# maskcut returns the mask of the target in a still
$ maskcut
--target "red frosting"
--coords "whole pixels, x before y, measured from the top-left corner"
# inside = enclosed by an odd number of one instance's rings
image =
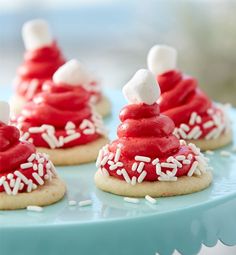
[[[15,82],[16,86],[16,90],[18,94],[24,97],[28,100],[32,99],[35,94],[40,92],[42,88],[42,85],[45,80],[51,80],[53,74],[61,65],[65,63],[64,57],[62,55],[55,42],[50,46],[37,49],[38,50],[27,51],[24,56],[24,61],[22,65],[18,68],[17,73],[16,81]]]
[[[20,136],[19,130],[12,126],[8,126],[1,122],[0,123],[0,180],[5,177],[6,182],[7,182],[10,189],[13,189],[13,186],[11,186],[9,176],[8,174],[12,174],[12,179],[16,180],[18,176],[15,175],[15,171],[19,171],[22,174],[29,180],[31,179],[34,184],[38,185],[38,182],[31,176],[35,172],[32,167],[25,169],[21,169],[21,164],[27,163],[28,158],[33,154],[36,153],[35,147],[31,144],[27,142],[23,142],[19,140]],[[43,177],[46,173],[46,165],[49,161],[45,159],[43,166]],[[27,185],[25,182],[24,185],[18,192],[23,192],[27,190]],[[0,183],[0,192],[6,191],[4,186],[3,183]],[[36,159],[32,160],[32,164],[37,163]]]
[[[156,103],[152,105],[147,105],[143,103],[138,104],[133,104],[126,106],[121,110],[120,119],[122,122],[119,126],[117,131],[118,139],[112,142],[108,147],[108,151],[103,154],[103,158],[111,153],[117,154],[116,153],[119,147],[121,152],[119,159],[123,164],[120,169],[124,168],[131,179],[135,176],[138,178],[141,174],[137,171],[133,171],[132,166],[135,162],[135,156],[144,156],[150,158],[150,162],[146,163],[145,164],[144,168],[147,173],[144,181],[157,181],[158,176],[156,172],[156,167],[151,162],[158,157],[159,163],[164,162],[171,156],[175,157],[179,155],[183,155],[187,157],[190,154],[194,155],[193,151],[187,146],[180,145],[179,140],[172,134],[175,127],[174,122],[167,116],[160,114],[159,106]],[[191,163],[184,165],[180,168],[179,167],[175,176],[181,176],[186,175],[189,170],[194,159],[191,157]],[[110,167],[109,161],[101,167],[106,169],[112,177],[114,176],[120,179],[124,179],[122,175],[116,173],[118,171],[111,170]],[[162,172],[166,172],[168,170],[172,171],[173,169],[162,167]]]
[[[172,70],[162,74],[157,77],[158,82],[160,86],[162,94],[158,102],[162,113],[170,117],[174,122],[177,128],[183,123],[188,125],[192,113],[195,112],[201,117],[201,123],[197,123],[202,133],[199,138],[206,136],[216,125],[209,128],[204,128],[203,125],[205,123],[212,120],[212,115],[217,114],[223,120],[223,114],[222,110],[213,105],[211,100],[198,88],[197,80],[191,77],[183,75],[180,71],[176,70]],[[212,112],[211,116],[208,112],[210,108]],[[192,125],[193,127],[196,125]]]
[[[54,127],[55,131],[54,135],[57,140],[61,137],[67,137],[68,135],[65,129],[67,123],[71,122],[75,125],[74,132],[80,134],[80,137],[64,144],[58,147],[66,148],[88,143],[97,139],[102,135],[97,131],[97,127],[93,117],[93,113],[89,101],[90,94],[82,86],[72,86],[65,84],[55,84],[52,82],[46,82],[43,87],[43,92],[37,95],[32,102],[27,103],[23,109],[21,115],[17,117],[17,122],[20,123],[20,128],[23,133],[28,132],[31,127],[40,127],[46,124]],[[35,133],[29,132],[35,146],[40,147],[45,147],[50,148],[49,144],[43,139],[42,134],[46,132],[46,129],[45,132],[37,132]],[[80,126],[84,120],[89,121],[94,127],[94,131],[90,134],[85,134]]]

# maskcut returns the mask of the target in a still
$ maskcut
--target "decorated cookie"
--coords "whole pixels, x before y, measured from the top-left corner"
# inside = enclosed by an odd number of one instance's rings
[[[55,73],[53,77],[53,81],[57,84],[66,84],[70,85],[73,89],[74,86],[78,86],[79,83],[84,89],[88,91],[90,98],[90,102],[95,105],[94,106],[97,112],[103,116],[105,116],[109,114],[111,110],[111,106],[109,101],[107,97],[105,97],[102,93],[101,87],[99,82],[95,75],[90,72],[86,69],[84,65],[75,59],[73,59],[69,61],[64,65],[59,68],[58,72]]]
[[[95,160],[99,149],[107,142],[105,131],[100,115],[96,113],[90,101],[90,93],[82,87],[78,82],[76,75],[73,75],[73,65],[70,71],[68,63],[56,72],[53,77],[53,82],[46,82],[43,86],[43,92],[38,94],[32,101],[27,103],[20,114],[13,120],[17,125],[21,132],[21,139],[33,143],[36,147],[38,151],[49,154],[54,164],[59,165],[70,165],[88,162]],[[67,71],[71,73],[71,76],[64,72],[66,66]]]
[[[147,60],[149,69],[153,72],[159,84],[162,93],[160,98],[158,100],[161,112],[169,117],[174,121],[176,128],[174,129],[174,133],[177,138],[183,139],[194,143],[203,150],[214,149],[221,147],[230,143],[232,139],[232,135],[230,122],[223,105],[213,103],[209,97],[199,88],[197,80],[189,76],[184,75],[182,72],[176,69],[176,62],[177,54],[176,50],[168,46],[160,45],[155,45],[149,52]]]
[[[19,113],[25,103],[30,100],[38,93],[41,91],[42,85],[45,80],[50,80],[55,71],[65,62],[64,58],[61,53],[61,52],[51,34],[48,24],[43,20],[37,19],[26,22],[23,26],[22,31],[22,35],[26,51],[24,55],[24,60],[20,67],[18,68],[16,77],[14,81],[15,91],[15,96],[12,98],[11,103],[12,108],[15,113]]]
[[[208,166],[208,161],[194,144],[191,143],[187,145],[185,141],[177,138],[173,133],[175,127],[174,123],[168,116],[160,114],[159,105],[156,103],[160,95],[160,90],[155,78],[151,72],[142,68],[134,76],[123,88],[123,92],[129,103],[121,110],[120,115],[121,124],[118,127],[117,133],[118,138],[101,149],[98,156],[96,164],[98,170],[95,175],[95,182],[97,187],[105,191],[124,196],[142,197],[149,195],[155,197],[180,195],[195,192],[203,189],[209,186],[212,180],[212,176]]]
[[[65,185],[59,178],[52,163],[47,155],[42,153],[37,153],[34,145],[28,142],[20,140],[20,132],[16,127],[8,125],[9,115],[9,108],[8,104],[4,102],[0,102],[0,210],[24,208],[31,205],[45,206],[56,202],[64,196],[65,192]]]

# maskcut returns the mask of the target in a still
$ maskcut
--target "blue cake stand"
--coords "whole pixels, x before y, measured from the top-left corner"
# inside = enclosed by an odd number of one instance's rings
[[[122,197],[109,194],[96,189],[93,180],[93,176],[96,170],[94,164],[88,164],[80,166],[58,168],[58,172],[67,184],[68,190],[66,197],[59,203],[44,208],[43,212],[31,212],[26,210],[10,211],[0,211],[0,255],[29,255],[55,254],[59,255],[76,254],[119,255],[123,254],[150,255],[160,254],[169,255],[176,249],[182,254],[190,255],[198,252],[203,244],[210,247],[215,245],[219,239],[226,245],[236,245],[236,153],[232,151],[233,145],[223,148],[233,154],[229,157],[222,157],[219,150],[210,156],[211,164],[214,168],[214,180],[212,185],[204,191],[188,195],[158,199],[154,206],[141,199],[139,204],[130,204],[124,201]],[[118,121],[118,113],[125,101],[119,91],[109,91],[108,95],[114,104],[112,116],[106,119],[106,123],[111,132],[111,137],[114,138]],[[89,199],[93,201],[92,205],[87,207],[69,206],[67,201],[72,199],[78,201]],[[229,110],[232,120],[236,119],[236,110]]]

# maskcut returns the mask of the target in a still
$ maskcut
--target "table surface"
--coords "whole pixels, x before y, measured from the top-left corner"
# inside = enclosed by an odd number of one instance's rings
[[[16,252],[20,254],[40,254],[50,250],[54,253],[60,254],[77,250],[84,254],[121,254],[154,254],[158,252],[162,254],[171,254],[175,248],[183,254],[195,254],[200,248],[202,243],[208,246],[214,246],[218,239],[229,245],[235,244],[236,222],[234,215],[236,210],[236,152],[232,151],[233,144],[222,149],[232,152],[231,157],[222,157],[219,150],[215,151],[214,155],[209,156],[213,168],[214,180],[212,185],[203,191],[188,195],[165,198],[159,198],[154,206],[142,199],[139,204],[130,204],[125,202],[122,197],[102,192],[95,187],[93,177],[96,170],[94,163],[68,167],[57,167],[59,174],[66,182],[68,189],[66,197],[57,204],[45,207],[41,213],[24,210],[0,212],[0,246],[4,247],[5,254],[12,254]],[[119,91],[105,91],[112,100],[113,106],[112,115],[104,120],[110,131],[110,137],[114,138],[118,121],[118,113],[125,101]],[[90,198],[93,202],[91,206],[83,207],[67,205],[69,200],[82,201]],[[232,119],[236,119],[236,110],[232,109],[230,113]],[[36,253],[34,248],[38,246],[39,241],[44,243]],[[8,98],[9,92],[5,90],[3,98]],[[119,250],[116,246],[120,245]]]

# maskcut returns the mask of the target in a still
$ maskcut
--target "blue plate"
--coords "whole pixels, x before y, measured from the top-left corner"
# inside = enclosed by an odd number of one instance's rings
[[[139,204],[130,204],[124,201],[122,197],[109,194],[96,189],[93,179],[96,169],[93,163],[79,166],[58,168],[58,172],[67,184],[68,190],[66,197],[59,203],[44,208],[43,212],[32,212],[24,210],[0,212],[0,254],[7,255],[20,254],[24,255],[59,254],[97,254],[106,255],[134,254],[139,255],[148,254],[153,255],[157,252],[166,255],[171,254],[176,249],[183,254],[197,254],[203,242],[206,246],[214,246],[219,240],[228,245],[236,245],[236,153],[231,151],[233,144],[223,149],[232,152],[231,157],[222,157],[219,150],[210,156],[211,164],[214,168],[214,182],[209,188],[201,192],[182,196],[158,199],[157,204],[153,205],[141,199]],[[106,91],[113,104],[113,111],[112,116],[106,119],[106,123],[111,132],[111,138],[115,137],[116,128],[119,122],[118,115],[120,109],[125,102],[120,92],[116,91]],[[68,200],[82,201],[90,198],[94,203],[88,207],[68,206]],[[236,110],[230,110],[232,120],[236,118]]]

